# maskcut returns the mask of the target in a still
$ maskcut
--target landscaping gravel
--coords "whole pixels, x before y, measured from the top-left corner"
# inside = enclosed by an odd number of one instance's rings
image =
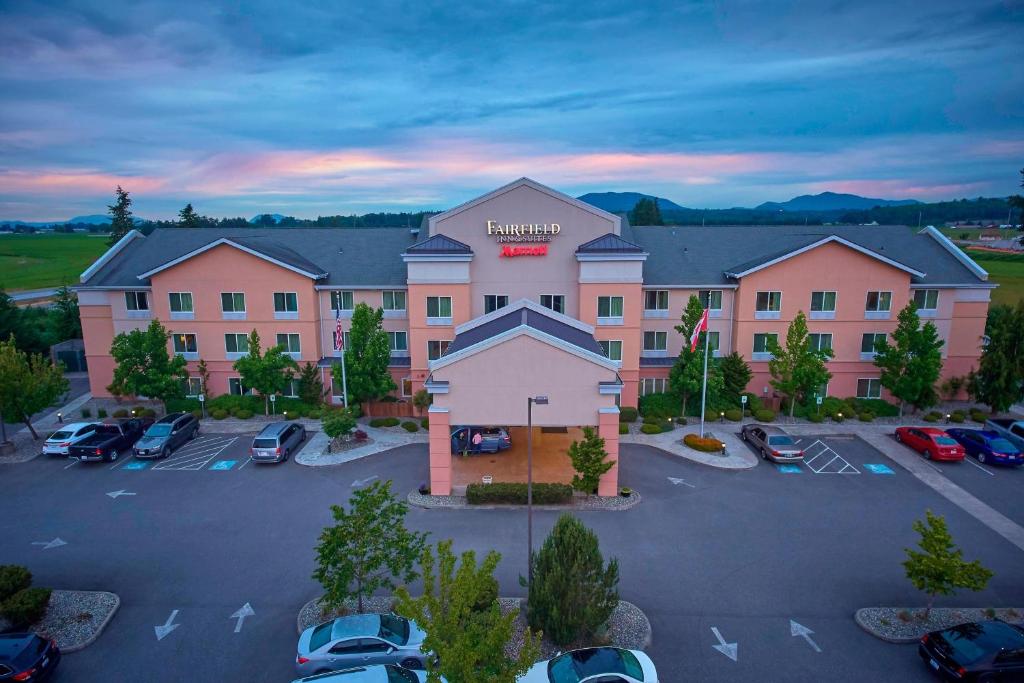
[[[120,606],[120,599],[116,594],[108,592],[53,590],[46,615],[29,629],[45,637],[55,639],[63,654],[82,650],[96,640]],[[10,629],[10,624],[0,617],[0,633]]]
[[[372,438],[368,437],[362,440],[357,440],[353,438],[345,439],[336,438],[330,441],[327,446],[326,453],[338,453],[347,451],[356,448],[369,445],[375,443]]]
[[[962,623],[996,619],[1017,623],[1024,621],[1024,608],[933,608],[927,621],[923,619],[924,608],[874,607],[858,609],[854,616],[856,622],[867,632],[885,641],[895,643],[905,643],[916,642],[927,632],[945,629]]]
[[[534,509],[555,510],[592,510],[622,511],[631,509],[640,503],[642,499],[639,493],[633,491],[630,496],[603,497],[594,495],[579,497],[574,497],[572,503],[559,505],[549,504],[534,504]],[[424,495],[416,491],[412,491],[407,498],[408,502],[412,505],[425,508],[442,508],[463,509],[468,508],[481,510],[494,509],[519,509],[527,507],[521,504],[496,504],[474,505],[469,504],[466,497],[453,495],[447,496]]]

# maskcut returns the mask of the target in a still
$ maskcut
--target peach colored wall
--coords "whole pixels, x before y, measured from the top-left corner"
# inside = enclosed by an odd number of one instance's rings
[[[684,338],[674,327],[679,324],[691,295],[697,296],[699,290],[677,289],[669,289],[669,307],[667,317],[652,317],[642,314],[641,331],[663,331],[667,333],[667,356],[676,358],[683,348]],[[709,330],[719,332],[720,355],[728,355],[732,350],[732,327],[733,303],[735,291],[730,289],[722,289],[722,308],[719,314],[709,319]],[[645,303],[643,298],[641,304]]]
[[[432,406],[429,412],[429,451],[430,473],[430,489],[432,495],[451,495],[451,444],[450,417],[447,410]]]
[[[526,186],[520,186],[435,223],[434,232],[446,235],[469,245],[475,253],[469,268],[472,285],[471,317],[483,315],[484,294],[508,295],[510,301],[526,298],[536,302],[541,294],[564,294],[566,303],[565,314],[578,318],[577,264],[574,253],[579,245],[604,234],[618,231],[618,224],[563,200]],[[558,223],[562,230],[548,243],[548,254],[544,256],[499,257],[501,246],[494,237],[487,234],[487,220],[493,220],[501,224]]]
[[[409,349],[411,361],[410,375],[413,379],[413,392],[420,390],[428,374],[427,342],[431,340],[455,340],[455,326],[471,320],[470,284],[410,284],[407,301],[409,332]],[[452,300],[452,326],[427,325],[426,302],[428,296],[450,296]]]
[[[89,372],[90,390],[95,397],[109,397],[110,395],[106,388],[112,380],[114,365],[113,360],[110,356],[110,349],[114,334],[110,305],[94,305],[80,304],[80,317],[82,325],[84,345]]]
[[[624,406],[636,406],[638,398],[639,358],[642,341],[640,333],[643,299],[640,285],[632,283],[617,283],[613,284],[579,284],[580,298],[580,321],[595,326],[594,337],[598,340],[622,340],[622,364],[619,374],[624,384],[620,402]],[[597,325],[597,300],[599,296],[623,296],[623,325]]]
[[[434,406],[450,409],[450,424],[499,424],[513,426],[527,425],[527,396],[548,395],[550,405],[534,407],[533,422],[536,426],[569,426],[598,425],[598,408],[614,406],[614,396],[599,394],[599,381],[614,381],[614,371],[523,334],[433,371],[434,380],[450,382],[448,394],[434,394]]]
[[[604,411],[599,414],[599,422],[598,435],[605,439],[605,449],[608,454],[607,460],[612,461],[613,465],[600,479],[598,490],[599,496],[616,496],[619,492],[618,483],[619,461],[619,416],[618,411]]]
[[[334,332],[336,327],[335,312],[331,307],[331,290],[322,290],[317,292],[317,302],[320,319],[320,347],[323,351],[324,356],[334,356]],[[374,309],[381,308],[383,303],[382,296],[384,290],[359,290],[354,288],[348,291],[353,291],[354,304],[364,303]],[[386,310],[382,325],[384,330],[391,331],[408,331],[408,312],[400,313]],[[343,331],[351,331],[351,316],[343,313],[341,320]],[[388,291],[404,291],[403,287]]]

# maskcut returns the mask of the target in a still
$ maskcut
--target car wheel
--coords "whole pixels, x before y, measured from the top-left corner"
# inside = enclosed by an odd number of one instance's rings
[[[119,455],[119,451],[117,449],[113,449],[109,457],[108,462],[114,462],[118,459]]]
[[[408,669],[419,669],[423,668],[423,667],[420,661],[414,658],[407,658],[401,662],[401,666]]]
[[[977,458],[978,462],[984,464],[986,461],[986,456],[983,452],[979,452],[977,456]]]
[[[741,438],[744,442],[747,441],[747,435],[745,431],[741,430]]]
[[[160,457],[162,459],[166,459],[170,454],[169,449],[165,448],[161,450]]]
[[[902,438],[899,432],[895,432],[895,440],[898,442],[902,442]]]
[[[766,450],[762,447],[760,451],[761,455],[761,456],[764,460],[768,460],[768,456]]]
[[[927,459],[931,460],[932,458],[932,454],[930,449],[926,448],[923,452],[924,457]]]

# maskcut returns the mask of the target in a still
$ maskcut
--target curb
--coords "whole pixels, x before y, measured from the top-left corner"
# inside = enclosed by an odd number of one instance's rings
[[[112,595],[115,599],[115,604],[113,608],[91,636],[82,643],[70,647],[62,648],[61,652],[65,654],[77,652],[89,646],[95,642],[104,631],[119,609],[121,604],[121,599],[117,594],[109,592],[101,591]]]
[[[918,642],[920,638],[916,637],[898,638],[883,635],[877,632],[862,620],[862,613],[874,608],[860,608],[854,614],[854,620],[863,630],[874,637],[886,642],[894,644],[908,644]]]
[[[467,503],[449,504],[425,504],[419,497],[418,491],[414,490],[407,495],[407,503],[414,507],[430,510],[440,509],[461,510],[525,510],[529,506],[521,504],[472,505]],[[559,505],[532,505],[533,510],[548,511],[614,512],[628,511],[634,508],[642,502],[642,496],[634,489],[630,497],[632,501],[629,505],[610,507],[589,507],[575,504]]]

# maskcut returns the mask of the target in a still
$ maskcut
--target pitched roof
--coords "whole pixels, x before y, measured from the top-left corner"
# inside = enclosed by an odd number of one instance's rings
[[[410,246],[405,250],[407,254],[416,255],[436,255],[459,254],[473,254],[472,249],[467,245],[459,241],[442,234],[437,234]]]
[[[157,267],[138,275],[138,279],[146,280],[153,275],[218,246],[225,245],[233,247],[318,280],[326,277],[326,272],[321,267],[284,245],[273,240],[264,238],[238,237],[233,239],[225,238],[217,239],[181,256],[170,259]]]
[[[577,253],[603,254],[626,254],[630,253],[641,254],[644,252],[643,248],[613,233],[606,233],[581,245],[576,249]]]

